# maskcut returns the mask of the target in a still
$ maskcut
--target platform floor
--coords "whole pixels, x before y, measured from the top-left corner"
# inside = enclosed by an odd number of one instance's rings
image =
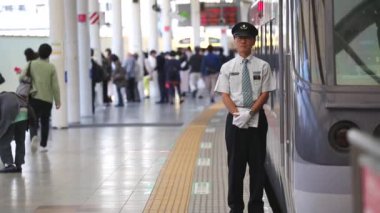
[[[81,124],[72,125],[69,129],[51,131],[48,146],[48,152],[31,152],[28,138],[26,142],[26,163],[21,174],[0,174],[0,213],[22,213],[26,212],[51,213],[99,212],[103,213],[132,212],[228,212],[226,201],[226,185],[227,179],[226,156],[224,142],[224,120],[226,112],[220,103],[210,106],[208,99],[196,100],[188,97],[183,105],[158,105],[152,100],[128,104],[124,108],[108,107],[98,107],[95,116],[81,119]],[[184,194],[173,202],[172,206],[182,206],[181,209],[168,208],[169,200],[158,194],[161,184],[169,179],[161,177],[179,176],[178,181],[167,181],[165,186]],[[188,157],[183,167],[177,163],[170,166],[176,157]],[[187,168],[182,174],[178,173],[182,167]],[[266,212],[271,212],[266,201]],[[178,182],[183,188],[178,188]]]

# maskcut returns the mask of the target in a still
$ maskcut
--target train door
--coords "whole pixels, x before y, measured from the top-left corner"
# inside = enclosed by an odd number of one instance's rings
[[[292,70],[291,45],[293,45],[294,37],[292,31],[294,28],[293,16],[291,11],[294,11],[294,4],[293,0],[287,0],[283,2],[283,16],[280,18],[284,18],[283,22],[284,26],[283,28],[284,30],[283,35],[284,37],[283,42],[284,40],[283,58],[284,74],[283,79],[284,99],[283,108],[284,118],[282,123],[283,127],[283,131],[284,136],[283,141],[283,147],[284,177],[284,181],[286,197],[287,210],[290,212],[294,209],[293,200],[290,199],[293,198],[293,153],[292,126],[292,118],[291,113],[293,112],[292,97]]]

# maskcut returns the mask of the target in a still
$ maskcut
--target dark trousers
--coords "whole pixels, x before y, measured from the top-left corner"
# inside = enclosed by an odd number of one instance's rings
[[[160,102],[168,102],[168,91],[165,84],[166,84],[166,76],[163,74],[158,74],[158,81],[160,93]]]
[[[108,95],[108,80],[104,80],[106,81],[102,81],[102,85],[103,97],[103,103],[110,103],[111,101],[109,96]]]
[[[24,121],[20,121],[13,124],[9,126],[6,132],[0,139],[0,156],[3,163],[8,164],[13,164],[13,159],[11,147],[11,143],[14,138],[16,145],[15,156],[15,160],[14,162],[18,167],[24,164],[25,150],[25,133],[27,126],[27,120]]]
[[[91,81],[92,86],[91,84],[92,92],[92,114],[96,113],[95,112],[95,101],[96,95],[97,95],[95,90],[96,84],[96,82],[92,80]]]
[[[244,208],[243,193],[243,182],[246,170],[247,162],[249,166],[250,194],[248,206],[248,213],[264,213],[262,197],[263,197],[263,189],[266,178],[264,164],[266,153],[266,135],[268,127],[266,117],[263,110],[260,110],[259,121],[257,128],[240,129],[232,124],[233,116],[230,114],[227,115],[225,135],[228,158],[228,204],[231,210],[230,213],[242,213]]]
[[[24,159],[25,155],[25,133],[27,129],[28,124],[28,120],[24,120],[26,121],[20,121],[15,123],[14,135],[14,139],[16,144],[15,158],[15,162],[16,166],[20,166],[25,163]]]
[[[129,78],[127,81],[127,85],[126,92],[127,100],[128,102],[137,101],[136,93],[135,89],[136,91],[137,85],[136,87],[136,82],[135,78]]]
[[[0,155],[1,159],[4,164],[13,164],[13,159],[11,147],[11,144],[10,144],[13,139],[14,133],[14,124],[11,124],[8,128],[6,132],[1,136],[0,141]]]
[[[50,125],[49,127],[51,113],[52,105],[52,103],[51,103],[37,99],[31,98],[30,100],[30,104],[32,107],[35,113],[36,117],[36,121],[30,125],[30,134],[31,138],[37,135],[38,127],[40,122],[41,130],[41,137],[40,146],[45,147],[47,146],[47,143],[49,131]]]
[[[180,83],[178,82],[170,82],[169,85],[170,101],[172,103],[174,102],[175,96],[175,88],[177,88],[178,93],[181,97],[181,90]]]

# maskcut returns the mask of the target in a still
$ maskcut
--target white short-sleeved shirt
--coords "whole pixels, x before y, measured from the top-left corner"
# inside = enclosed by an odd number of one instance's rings
[[[224,64],[221,68],[220,73],[218,77],[214,91],[220,93],[226,93],[230,95],[230,97],[237,107],[243,107],[242,81],[243,59],[239,54],[238,56]],[[275,79],[268,63],[252,55],[246,58],[248,59],[248,65],[249,75],[251,79],[252,92],[254,101],[258,98],[261,93],[264,92],[272,91],[276,89],[276,84]],[[252,124],[254,127],[257,126],[258,116],[259,113],[255,113],[257,114],[253,117],[254,121]]]

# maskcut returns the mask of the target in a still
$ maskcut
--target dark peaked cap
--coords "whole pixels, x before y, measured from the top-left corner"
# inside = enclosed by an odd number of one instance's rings
[[[233,26],[232,31],[233,36],[241,36],[252,37],[256,37],[258,34],[258,30],[251,24],[247,22],[239,22]]]

